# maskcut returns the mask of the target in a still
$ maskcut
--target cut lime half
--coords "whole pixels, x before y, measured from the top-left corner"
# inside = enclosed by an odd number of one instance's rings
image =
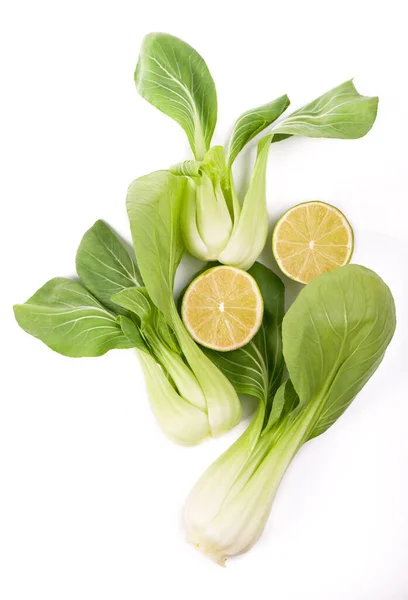
[[[218,266],[210,269],[197,277],[188,287],[182,302],[182,319],[191,335],[199,344],[218,351],[229,351],[242,347],[250,341],[260,328],[263,315],[263,301],[261,293],[257,284],[253,277],[243,270],[228,266]]]
[[[296,205],[287,211],[276,224],[272,238],[272,251],[278,265],[284,274],[296,281],[306,284],[319,275],[349,263],[353,252],[353,231],[348,221],[342,212],[333,206],[319,201],[312,201]]]

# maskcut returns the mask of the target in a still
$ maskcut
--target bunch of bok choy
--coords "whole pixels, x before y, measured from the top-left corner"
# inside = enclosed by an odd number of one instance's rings
[[[280,386],[275,394],[266,384],[270,380],[264,370],[264,365],[270,364],[266,356],[272,356],[265,343],[266,353],[257,353],[259,361],[248,361],[240,351],[231,352],[226,363],[222,355],[215,358],[215,362],[236,381],[237,388],[259,397],[260,403],[256,414],[247,430],[201,477],[189,495],[185,508],[185,522],[188,538],[194,544],[222,565],[228,557],[248,551],[260,537],[267,520],[280,483],[292,460],[304,443],[326,431],[342,414],[378,367],[395,330],[395,306],[390,290],[376,273],[358,265],[348,265],[316,278],[302,290],[284,317],[282,324],[283,356],[289,376]],[[264,393],[258,383],[263,379],[265,383]],[[266,336],[267,341],[275,335],[270,331]],[[270,304],[266,295],[265,304]]]
[[[150,403],[157,420],[165,433],[180,444],[195,444],[209,436],[214,436],[234,426],[241,418],[241,406],[238,397],[229,381],[201,351],[185,330],[174,309],[171,322],[175,326],[173,331],[164,313],[153,303],[161,293],[167,299],[169,310],[162,304],[167,317],[171,311],[174,274],[183,251],[181,240],[177,238],[177,228],[160,231],[162,273],[156,268],[157,275],[143,280],[137,265],[119,239],[103,221],[97,221],[84,236],[77,251],[76,266],[80,281],[56,277],[45,284],[24,304],[14,306],[16,320],[25,331],[38,338],[52,349],[66,356],[75,357],[99,356],[113,349],[135,348],[143,369]],[[199,380],[204,381],[209,372],[212,379],[203,389]],[[146,256],[141,248],[142,265],[145,270]],[[175,212],[179,196],[175,194],[175,206],[168,209]],[[168,277],[165,283],[161,278],[165,271]],[[153,300],[149,295],[148,290],[153,291]]]

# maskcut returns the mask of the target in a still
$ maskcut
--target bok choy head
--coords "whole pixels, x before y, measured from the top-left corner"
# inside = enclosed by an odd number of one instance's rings
[[[184,444],[194,444],[212,435],[204,394],[192,370],[185,361],[173,331],[148,295],[138,267],[120,240],[104,222],[98,220],[85,234],[78,249],[76,260],[76,268],[81,281],[62,278],[56,278],[48,282],[25,303],[14,307],[15,315],[19,324],[25,331],[38,338],[54,350],[66,356],[79,357],[99,356],[112,349],[135,348],[144,372],[149,401],[156,418],[164,432],[176,442]]]
[[[202,408],[207,416],[211,435],[216,436],[234,427],[241,419],[241,405],[233,386],[223,374],[193,341],[181,320],[176,307],[173,292],[175,273],[184,252],[184,246],[180,228],[180,211],[188,181],[174,175],[168,171],[159,171],[135,180],[129,187],[127,198],[127,208],[135,251],[138,258],[138,263],[148,295],[157,309],[162,313],[166,324],[173,331],[186,365],[190,368],[200,387],[204,398]]]
[[[348,265],[316,278],[302,290],[283,319],[283,353],[289,377],[279,388],[270,404],[261,401],[256,415],[246,432],[201,477],[189,495],[185,509],[185,522],[189,540],[221,564],[229,557],[247,551],[255,544],[262,532],[268,517],[281,480],[295,455],[304,443],[326,431],[340,417],[380,364],[395,329],[395,307],[391,292],[377,274],[361,266]],[[243,378],[245,368],[241,361],[230,365],[229,370]]]
[[[142,45],[135,73],[136,88],[142,97],[181,125],[187,136],[194,157],[171,168],[172,173],[189,181],[181,209],[182,228],[185,246],[190,253],[203,261],[214,260],[247,270],[257,259],[265,244],[268,230],[268,217],[266,205],[266,169],[270,144],[298,135],[302,136],[353,139],[364,136],[371,128],[376,118],[378,99],[360,96],[351,80],[343,83],[282,120],[276,121],[289,107],[289,98],[285,94],[272,101],[242,114],[236,122],[226,150],[219,146],[211,148],[211,142],[217,120],[217,99],[215,85],[205,61],[191,46],[176,37],[162,33],[153,33],[146,36]],[[245,145],[271,125],[268,134],[261,139],[258,145],[258,153],[248,188],[241,202],[235,190],[232,169],[234,161]]]

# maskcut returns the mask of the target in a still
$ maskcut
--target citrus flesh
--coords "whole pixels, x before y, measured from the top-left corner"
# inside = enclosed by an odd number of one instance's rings
[[[306,284],[319,275],[344,265],[350,261],[353,250],[353,231],[348,221],[341,211],[331,205],[318,201],[312,201],[296,205],[287,211],[278,222],[274,230],[272,238],[272,250],[279,267],[287,276],[296,281]]]
[[[263,300],[258,286],[253,277],[243,270],[228,266],[218,266],[210,269],[197,277],[189,286],[184,296],[182,304],[182,318],[190,334],[199,344],[215,350],[224,351],[234,350],[248,343],[260,328],[263,315]]]

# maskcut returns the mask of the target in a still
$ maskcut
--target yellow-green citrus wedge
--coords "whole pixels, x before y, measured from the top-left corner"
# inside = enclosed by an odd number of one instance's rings
[[[353,231],[348,221],[342,212],[331,205],[318,201],[311,201],[296,205],[287,211],[276,224],[272,238],[272,251],[278,265],[284,274],[296,281],[306,284],[319,275],[349,263],[353,252]]]
[[[228,266],[218,266],[210,269],[200,275],[190,284],[185,293],[182,303],[182,318],[190,334],[199,344],[218,351],[229,351],[242,347],[250,341],[260,328],[263,316],[263,301],[261,293],[257,284],[253,277],[243,270]]]

